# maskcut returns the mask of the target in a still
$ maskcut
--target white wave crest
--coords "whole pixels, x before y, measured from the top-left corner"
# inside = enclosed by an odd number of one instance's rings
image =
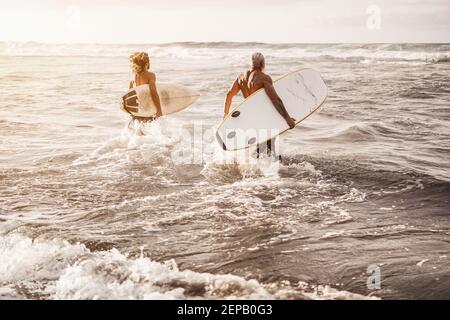
[[[13,234],[0,237],[0,297],[9,298],[21,298],[20,293],[16,291],[16,284],[20,282],[22,289],[27,287],[29,297],[41,293],[41,298],[54,299],[290,299],[294,298],[341,299],[364,299],[368,297],[337,290],[324,286],[306,288],[303,282],[295,286],[282,284],[264,285],[253,279],[248,280],[232,274],[218,275],[196,272],[189,270],[180,270],[174,261],[156,262],[142,255],[136,258],[131,258],[114,249],[107,251],[92,252],[82,244],[72,244],[60,239],[31,239],[21,234]]]

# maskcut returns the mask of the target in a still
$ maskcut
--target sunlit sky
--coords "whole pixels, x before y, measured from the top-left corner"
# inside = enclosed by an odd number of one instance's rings
[[[278,43],[369,42],[450,42],[450,0],[255,0],[229,0],[225,1],[205,0],[67,0],[18,0],[12,1],[0,0],[0,41],[30,41],[58,43],[160,43],[180,41],[248,41]]]

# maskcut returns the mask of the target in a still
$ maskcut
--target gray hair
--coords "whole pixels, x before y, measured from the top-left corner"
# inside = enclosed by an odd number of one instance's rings
[[[254,69],[258,69],[263,70],[265,67],[265,58],[263,54],[259,52],[257,52],[252,55],[252,68]]]

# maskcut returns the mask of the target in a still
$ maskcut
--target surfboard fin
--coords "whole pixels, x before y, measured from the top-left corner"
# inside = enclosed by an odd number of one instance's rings
[[[225,144],[220,136],[218,132],[216,132],[216,138],[219,144],[220,146],[221,144],[222,149],[225,151],[227,151],[227,148]]]

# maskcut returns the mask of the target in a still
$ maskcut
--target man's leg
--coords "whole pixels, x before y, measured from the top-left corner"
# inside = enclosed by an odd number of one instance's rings
[[[266,144],[266,153],[268,157],[269,155],[269,158],[272,154],[273,141],[275,141],[275,139],[273,140],[268,140]]]
[[[281,161],[281,155],[277,155],[276,140],[277,139],[276,137],[268,141],[267,142],[267,155],[269,156],[273,156],[274,159],[277,160]]]
[[[257,145],[256,154],[256,158],[259,159],[262,153],[263,155],[264,151],[264,148],[266,149],[265,152],[266,155],[270,157],[274,156],[274,159],[282,161],[281,160],[281,156],[276,154],[276,147],[275,142],[276,144],[276,138],[274,138],[272,139],[267,141],[264,146],[264,144],[261,144]]]

